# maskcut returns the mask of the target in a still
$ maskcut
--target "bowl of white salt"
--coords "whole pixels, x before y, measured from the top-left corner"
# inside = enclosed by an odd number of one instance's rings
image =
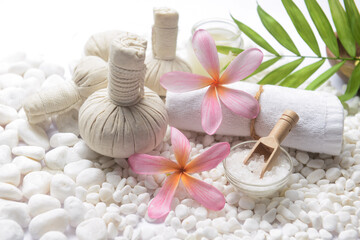
[[[281,152],[279,156],[272,164],[272,168],[264,174],[263,178],[260,178],[260,174],[262,169],[265,164],[263,155],[257,154],[253,154],[248,164],[246,166],[243,162],[246,157],[250,152],[252,148],[257,141],[246,141],[232,147],[229,155],[223,162],[226,176],[229,182],[239,190],[252,197],[265,197],[270,196],[285,186],[293,170],[293,166],[291,158],[287,151],[281,147]]]

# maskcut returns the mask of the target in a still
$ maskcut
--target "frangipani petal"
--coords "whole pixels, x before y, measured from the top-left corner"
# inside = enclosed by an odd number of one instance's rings
[[[214,187],[185,173],[181,175],[181,179],[185,187],[188,192],[194,199],[207,208],[215,211],[220,210],[224,207],[225,203],[225,199],[222,193]]]
[[[193,36],[192,43],[192,44],[195,54],[200,62],[204,68],[210,75],[213,79],[217,80],[219,79],[220,67],[219,62],[218,55],[215,42],[213,38],[211,36],[206,30],[200,29],[195,32]]]
[[[144,154],[133,154],[133,155],[129,157],[128,162],[132,171],[138,174],[150,174],[167,173],[177,171],[179,168],[178,164],[166,158],[159,156],[155,156]]]
[[[206,93],[203,100],[201,108],[201,119],[202,127],[205,132],[210,135],[214,134],[220,125],[222,121],[222,114],[220,102],[217,95],[216,88],[212,86],[211,86]]]
[[[244,91],[232,89],[220,86],[218,86],[217,89],[220,100],[224,103],[226,107],[236,114],[249,119],[253,119],[256,118],[259,113],[260,109],[260,107],[258,101],[252,96]]]
[[[161,218],[168,214],[170,210],[171,204],[172,201],[181,176],[182,174],[178,172],[176,172],[168,177],[165,182],[161,189],[155,197],[151,202],[148,207],[148,216],[151,218],[156,219]]]
[[[214,80],[208,77],[190,73],[186,72],[173,71],[175,72],[170,72],[166,73],[161,76],[160,81],[161,86],[168,90],[172,92],[181,93],[199,89],[207,86],[211,84]]]
[[[184,168],[186,164],[189,159],[191,148],[189,141],[179,130],[173,127],[171,129],[171,142],[172,144],[175,157],[181,168]]]
[[[259,49],[255,48],[251,48],[244,51],[235,58],[226,69],[222,75],[220,79],[220,84],[227,84],[236,82],[245,78],[255,71],[259,66],[261,63],[263,58],[263,54]]]
[[[186,165],[185,170],[188,173],[192,173],[204,171],[207,171],[213,168],[214,168],[223,160],[229,155],[230,151],[230,144],[226,142],[222,142],[214,145],[199,155],[191,161]]]

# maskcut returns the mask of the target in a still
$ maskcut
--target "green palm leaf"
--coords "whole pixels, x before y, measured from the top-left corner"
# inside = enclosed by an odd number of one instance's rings
[[[360,45],[360,15],[358,10],[355,4],[354,0],[344,0],[344,2],[348,18],[354,37],[358,44]]]
[[[275,63],[280,59],[282,58],[280,57],[276,57],[274,58],[273,58],[264,62],[250,75],[244,79],[242,80],[245,80],[250,77],[260,72],[261,72],[269,67]]]
[[[360,76],[360,64],[357,64],[357,65],[353,71],[352,75],[351,75],[347,85],[347,88],[344,95],[340,96],[339,99],[343,102],[348,100],[355,96],[360,86],[360,80],[359,82]]]
[[[262,37],[256,32],[246,25],[241,22],[237,20],[232,16],[231,16],[234,21],[242,32],[258,45],[263,48],[269,52],[274,54],[275,55],[279,55],[279,53]]]
[[[304,0],[311,18],[315,25],[322,39],[326,45],[337,58],[339,55],[339,49],[336,37],[331,26],[329,21],[325,14],[321,8],[315,0]]]
[[[286,77],[279,85],[282,86],[290,87],[295,88],[299,87],[302,83],[306,81],[312,74],[320,68],[325,61],[325,59],[321,59],[323,60],[318,61],[299,70]]]
[[[231,52],[232,53],[236,56],[240,53],[244,51],[244,49],[236,48],[227,46],[217,45],[216,47],[218,52],[224,54],[224,55],[228,55]]]
[[[258,13],[259,16],[262,22],[265,27],[274,38],[282,45],[290,51],[297,55],[301,55],[293,42],[290,37],[281,25],[271,16],[267,13],[258,5],[257,9]]]
[[[319,76],[309,84],[306,88],[306,90],[314,90],[321,86],[324,83],[339,70],[346,61],[343,61],[339,63],[330,68]]]
[[[304,58],[300,58],[296,60],[281,66],[278,68],[269,73],[261,80],[257,83],[262,85],[269,84],[275,85],[287,76],[298,66],[303,62]]]
[[[302,38],[317,56],[321,55],[317,41],[313,32],[309,24],[302,13],[296,5],[292,0],[282,0],[282,2],[285,8],[295,27],[297,31]]]
[[[338,0],[328,0],[332,16],[338,35],[340,41],[347,52],[351,57],[355,57],[356,55],[355,39],[354,39],[345,10],[343,8]]]

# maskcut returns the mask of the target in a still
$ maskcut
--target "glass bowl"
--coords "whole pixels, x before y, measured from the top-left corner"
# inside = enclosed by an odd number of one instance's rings
[[[247,141],[236,145],[231,148],[230,155],[223,161],[223,165],[225,170],[225,174],[229,182],[234,186],[240,191],[252,197],[264,197],[271,196],[286,185],[293,170],[293,166],[291,158],[287,151],[281,147],[281,152],[279,158],[283,157],[289,165],[288,172],[285,176],[278,179],[273,182],[267,183],[269,182],[259,184],[255,184],[250,182],[247,182],[243,179],[235,174],[234,174],[233,170],[229,168],[229,162],[234,160],[229,160],[233,154],[241,150],[250,150],[254,145],[257,141]],[[243,159],[239,159],[239,161],[243,161]]]

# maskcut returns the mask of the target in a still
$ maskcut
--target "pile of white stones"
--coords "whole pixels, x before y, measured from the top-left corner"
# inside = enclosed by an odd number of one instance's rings
[[[323,154],[313,154],[289,149],[295,168],[288,184],[281,192],[270,198],[252,199],[234,189],[227,181],[222,164],[210,171],[194,175],[219,189],[226,196],[226,204],[223,210],[217,212],[206,209],[190,198],[181,184],[172,203],[171,211],[163,223],[154,223],[147,215],[147,207],[150,200],[160,189],[166,177],[164,174],[154,175],[136,175],[129,168],[126,159],[117,159],[101,156],[91,150],[78,136],[76,110],[37,125],[30,125],[21,106],[26,96],[37,90],[52,86],[59,81],[64,81],[64,67],[44,61],[40,58],[19,53],[0,63],[0,238],[4,240],[16,240],[25,238],[47,240],[62,240],[75,235],[79,240],[98,239],[242,239],[355,239],[359,239],[360,199],[360,114],[346,117],[343,149],[341,155],[335,157]],[[188,132],[184,133],[191,140],[192,156],[200,153],[218,141],[226,141],[234,145],[244,140],[226,136],[210,136]],[[170,144],[169,132],[162,143],[151,153],[171,158],[173,154]],[[359,99],[355,98],[351,107],[359,112]],[[322,89],[333,90],[328,86]]]

